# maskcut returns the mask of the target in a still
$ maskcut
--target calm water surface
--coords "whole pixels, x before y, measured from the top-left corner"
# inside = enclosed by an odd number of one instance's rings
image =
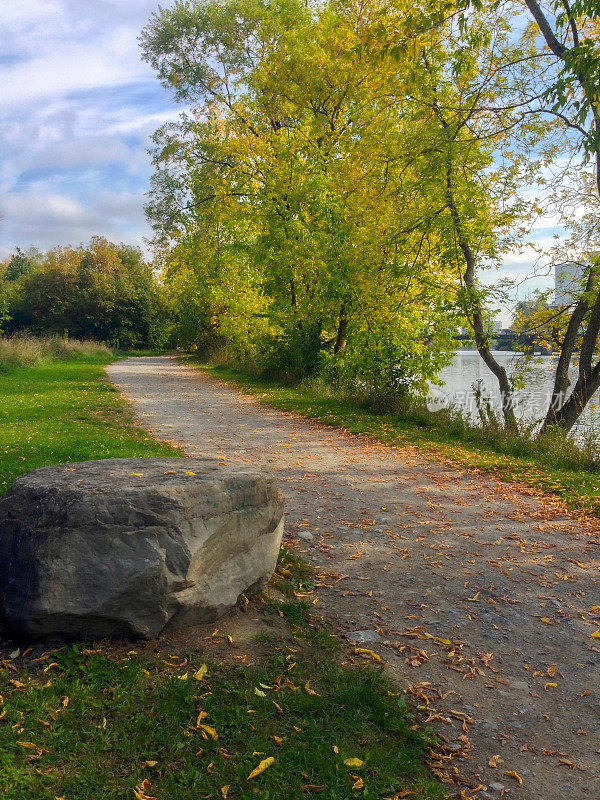
[[[500,397],[496,379],[476,351],[463,350],[456,353],[451,364],[440,372],[439,377],[443,384],[439,386],[432,386],[428,404],[431,409],[452,405],[459,408],[474,422],[479,421],[474,396],[473,384],[479,382],[495,409],[500,409]],[[524,377],[524,388],[517,391],[517,415],[522,422],[533,423],[544,416],[552,389],[557,356],[541,356],[525,359],[522,354],[502,351],[493,351],[495,357],[513,378]],[[591,430],[600,432],[600,400],[598,393],[592,400],[583,415],[575,433],[579,439]],[[577,369],[571,369],[572,383],[576,380]]]

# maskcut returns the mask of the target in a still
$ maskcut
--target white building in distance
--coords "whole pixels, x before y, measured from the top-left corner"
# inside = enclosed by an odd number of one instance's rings
[[[575,302],[583,288],[584,274],[581,264],[573,262],[567,262],[555,265],[555,297],[554,302],[556,306],[568,305]]]

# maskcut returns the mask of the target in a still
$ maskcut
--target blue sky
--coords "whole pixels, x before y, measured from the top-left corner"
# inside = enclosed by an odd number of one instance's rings
[[[102,234],[112,239],[142,245],[149,231],[142,209],[151,171],[147,149],[150,135],[162,123],[177,116],[179,110],[158,83],[151,68],[141,61],[137,38],[158,3],[147,0],[18,0],[0,3],[0,84],[3,90],[0,123],[0,257],[33,244],[44,250],[55,245],[87,241],[91,235]]]

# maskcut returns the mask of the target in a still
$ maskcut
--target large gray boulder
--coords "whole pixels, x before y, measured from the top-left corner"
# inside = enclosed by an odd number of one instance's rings
[[[276,565],[283,528],[283,502],[274,478],[257,472],[227,470],[208,460],[176,458],[139,458],[84,462],[38,469],[19,477],[0,500],[0,615],[4,624],[17,636],[28,639],[91,636],[156,637],[168,621],[181,625],[213,620],[235,604],[241,594],[260,590],[268,581]]]

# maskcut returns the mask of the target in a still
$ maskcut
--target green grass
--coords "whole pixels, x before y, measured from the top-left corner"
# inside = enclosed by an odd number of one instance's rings
[[[0,722],[0,795],[15,800],[120,800],[131,797],[145,778],[152,784],[145,792],[161,800],[195,800],[221,797],[221,787],[230,786],[228,799],[257,798],[280,800],[314,797],[342,800],[359,797],[378,799],[412,787],[412,798],[444,798],[443,790],[426,773],[422,763],[430,739],[415,729],[403,697],[395,696],[383,675],[372,667],[345,667],[326,650],[304,645],[301,632],[294,645],[274,647],[271,657],[257,668],[208,663],[208,673],[200,683],[192,677],[203,661],[192,653],[183,667],[167,668],[164,662],[180,665],[184,658],[152,657],[141,652],[124,656],[107,651],[88,654],[83,646],[65,647],[28,670],[3,675],[4,715]],[[259,776],[249,781],[248,774],[264,759],[274,757],[274,763]],[[207,713],[200,722],[214,730],[218,738],[196,726],[199,711]],[[364,764],[357,768],[343,764],[346,758],[359,758]],[[365,786],[360,791],[352,788],[357,782],[358,775]]]
[[[178,455],[175,449],[166,444],[157,442],[134,424],[128,406],[104,377],[103,366],[113,360],[112,355],[54,362],[28,368],[15,368],[0,376],[0,493],[6,490],[17,475],[38,467],[59,463],[116,457]]]
[[[256,642],[253,667],[233,660],[207,663],[208,673],[200,682],[193,677],[205,659],[198,651],[176,656],[147,647],[113,643],[77,644],[43,652],[40,647],[16,656],[13,644],[0,642],[0,796],[9,800],[145,800],[258,799],[267,800],[386,798],[410,790],[410,800],[442,800],[444,789],[428,772],[424,763],[433,738],[418,727],[405,700],[375,666],[355,663],[324,623],[312,616],[310,603],[302,596],[312,592],[312,569],[284,550],[273,583],[284,600],[252,601],[248,612],[265,621],[265,630],[287,630]],[[169,446],[157,443],[134,426],[130,411],[105,379],[101,368],[110,358],[89,358],[13,370],[0,377],[0,421],[1,485],[4,490],[19,473],[47,464],[97,458],[175,454]],[[263,773],[248,781],[249,774],[265,758],[275,759]],[[360,767],[343,764],[348,757],[362,760]],[[200,722],[209,728],[198,728],[200,710],[207,714]]]
[[[487,441],[480,432],[460,426],[454,432],[451,425],[442,425],[431,419],[434,415],[411,418],[410,414],[402,415],[372,413],[360,407],[357,403],[305,386],[291,387],[257,377],[249,373],[218,365],[200,364],[186,357],[185,362],[197,366],[216,378],[234,385],[247,392],[256,395],[264,403],[272,407],[304,416],[353,433],[366,435],[384,443],[399,447],[415,447],[432,457],[446,459],[469,468],[493,472],[505,480],[520,482],[557,495],[571,507],[600,513],[600,476],[596,470],[578,464],[571,445],[557,440],[536,451],[536,445],[495,435],[495,441]]]

